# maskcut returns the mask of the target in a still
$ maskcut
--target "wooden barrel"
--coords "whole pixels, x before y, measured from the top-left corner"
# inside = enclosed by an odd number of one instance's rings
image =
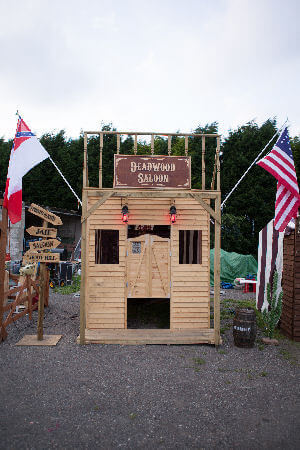
[[[252,308],[242,308],[236,310],[235,316],[233,322],[233,330],[234,344],[238,347],[250,348],[254,346],[256,335],[256,329],[257,331],[256,323],[256,319],[255,310]]]

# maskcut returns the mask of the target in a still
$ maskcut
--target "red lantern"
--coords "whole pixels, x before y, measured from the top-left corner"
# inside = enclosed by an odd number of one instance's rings
[[[125,223],[129,222],[128,221],[129,213],[128,215],[129,210],[128,212],[128,206],[126,205],[125,204],[122,208],[122,221]]]
[[[176,208],[173,204],[170,209],[170,219],[172,224],[176,222]]]

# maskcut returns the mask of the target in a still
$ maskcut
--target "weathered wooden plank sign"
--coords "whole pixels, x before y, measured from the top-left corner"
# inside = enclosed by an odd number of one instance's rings
[[[39,262],[44,263],[55,263],[60,261],[60,254],[58,253],[45,253],[31,252],[29,251],[24,254],[23,260],[24,262],[33,263]]]
[[[40,217],[48,222],[52,223],[54,225],[62,225],[62,222],[59,216],[57,216],[49,211],[33,203],[29,207],[28,211],[33,214],[39,217]]]
[[[191,158],[187,156],[148,156],[124,155],[114,154],[114,188],[172,188],[191,189]]]
[[[32,226],[26,230],[30,235],[35,236],[46,238],[51,237],[51,238],[55,238],[57,235],[57,230],[56,228],[38,227]]]
[[[39,241],[29,242],[30,250],[31,251],[49,249],[53,249],[57,247],[61,242],[57,239],[49,239],[47,240],[43,240]]]

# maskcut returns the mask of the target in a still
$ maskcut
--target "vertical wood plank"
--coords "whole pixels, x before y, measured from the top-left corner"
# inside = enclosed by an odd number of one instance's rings
[[[87,172],[87,133],[84,133],[84,153],[83,170],[83,188],[86,188],[87,186],[88,173]]]
[[[216,159],[217,177],[217,190],[220,191],[220,161],[219,157],[220,151],[220,136],[218,136],[217,139],[217,144]]]
[[[171,156],[171,137],[172,136],[168,135],[168,155]]]
[[[188,156],[188,136],[185,136],[185,155]]]
[[[117,154],[121,153],[120,152],[120,134],[117,134]]]
[[[134,138],[134,153],[136,156],[137,152],[137,135],[135,135]]]
[[[40,275],[39,292],[38,311],[38,315],[37,336],[37,340],[43,340],[43,328],[44,308],[45,302],[46,286],[46,282],[47,278],[46,273],[47,270],[46,263],[40,263]],[[47,226],[48,228],[48,223],[45,219],[42,226],[46,228]]]
[[[124,281],[125,285],[124,292],[125,290],[124,306],[124,329],[127,329],[127,312],[128,306],[127,308],[128,296],[128,264],[129,246],[129,242],[127,238],[128,234],[128,225],[126,225],[126,229],[125,230],[126,234],[125,245],[125,274]]]
[[[215,341],[215,345],[220,345],[220,259],[221,237],[221,208],[220,210],[221,202],[221,195],[219,192],[215,201],[215,212],[219,220],[215,220],[215,234],[214,267],[214,323]]]
[[[202,190],[205,190],[205,136],[202,136]]]
[[[29,316],[29,320],[32,320],[32,292],[31,281],[31,277],[28,275],[26,275],[26,285],[28,300],[28,306]]]
[[[100,148],[99,165],[99,188],[102,188],[102,166],[103,148],[103,133],[100,133]]]
[[[151,137],[151,154],[154,155],[154,134],[152,134]]]
[[[148,235],[147,238],[147,250],[146,248],[147,254],[148,274],[148,297],[152,297],[152,253],[153,239],[151,235]]]
[[[86,219],[82,223],[82,230],[81,253],[81,277],[80,300],[80,344],[83,345],[85,344],[85,333],[86,323],[85,302],[85,294],[86,272],[87,259],[86,254],[86,245],[87,239],[86,232],[87,228]],[[82,217],[84,217],[87,212],[87,192],[83,189],[82,206]]]

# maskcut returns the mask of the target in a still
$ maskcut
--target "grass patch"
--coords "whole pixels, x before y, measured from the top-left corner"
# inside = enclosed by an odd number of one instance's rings
[[[222,349],[221,349],[219,350],[218,351],[219,354],[223,354],[223,355],[228,353],[224,350]]]
[[[289,364],[296,365],[297,365],[297,358],[294,356],[286,349],[281,348],[279,351],[279,354],[287,361],[291,363]]]
[[[266,377],[268,375],[266,371],[262,371],[260,374],[261,377]]]
[[[224,326],[220,328],[220,333],[223,334],[228,330],[230,330],[232,328],[232,324],[230,324],[225,326]]]
[[[198,365],[202,365],[205,364],[205,360],[202,358],[193,358],[194,363]]]
[[[137,414],[135,413],[131,413],[129,416],[130,419],[132,420],[136,418],[137,416]]]
[[[53,291],[60,294],[66,295],[67,294],[71,294],[80,291],[81,282],[81,278],[80,275],[78,275],[73,277],[73,282],[71,285],[67,285],[62,287],[55,287]]]

